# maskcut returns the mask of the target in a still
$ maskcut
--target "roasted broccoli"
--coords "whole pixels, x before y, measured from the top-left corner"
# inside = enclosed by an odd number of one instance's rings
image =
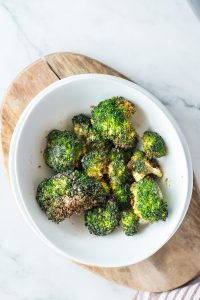
[[[100,147],[104,146],[105,141],[102,137],[100,133],[96,131],[92,126],[89,131],[88,137],[87,141],[92,144],[90,145],[93,146],[99,146],[97,147],[101,146]]]
[[[163,139],[158,133],[150,131],[146,131],[143,135],[142,139],[143,141],[143,150],[147,155],[148,157],[152,158],[159,158],[166,155],[166,151],[167,152],[165,143]]]
[[[91,178],[79,171],[75,170],[76,171],[68,171],[64,173],[56,175],[50,178],[44,180],[38,185],[37,191],[36,198],[40,206],[46,213],[49,219],[53,221],[58,223],[68,217],[75,213],[78,214],[96,205],[104,204],[106,199],[107,194],[98,181],[92,178]]]
[[[91,120],[89,116],[82,114],[78,114],[80,115],[77,115],[72,118],[72,122],[74,130],[74,131],[78,137],[83,138],[88,138],[89,133],[91,126]]]
[[[101,148],[105,150],[103,151],[109,152],[109,151],[113,145],[112,146],[111,142],[103,139],[100,133],[95,130],[92,126],[90,117],[83,114],[81,114],[73,117],[72,120],[74,131],[78,137],[83,138],[85,138],[86,142],[90,147],[91,149],[96,148]]]
[[[122,228],[124,232],[127,236],[131,236],[137,233],[139,228],[139,217],[131,210],[127,211],[124,211],[122,214],[121,220]]]
[[[145,131],[142,138],[143,144],[142,151],[136,149],[137,142],[140,138],[132,124],[132,117],[136,110],[134,104],[122,97],[113,97],[100,102],[97,106],[93,106],[90,116],[83,114],[75,115],[72,119],[73,131],[52,130],[48,135],[46,147],[43,154],[46,164],[59,174],[43,180],[38,186],[36,196],[37,202],[50,220],[58,223],[74,214],[85,213],[85,224],[90,232],[98,236],[103,236],[113,232],[120,223],[125,234],[130,237],[138,232],[140,220],[150,223],[160,220],[165,221],[168,215],[168,208],[158,184],[155,180],[156,176],[162,178],[162,172],[156,159],[165,155],[167,151],[164,140],[157,132]]]
[[[47,145],[44,151],[44,159],[47,165],[57,172],[61,172],[65,171],[69,168],[72,169],[78,166],[80,162],[81,158],[84,154],[86,149],[83,140],[77,138],[77,137],[74,133],[67,131],[52,130],[47,137]]]
[[[152,222],[156,221],[161,220],[165,221],[167,217],[168,213],[167,207],[167,203],[163,200],[163,196],[161,191],[157,183],[154,179],[148,177],[143,179],[138,182],[135,182],[131,187],[131,192],[133,193],[134,197],[132,201],[133,208],[136,215],[144,221],[148,222]]]
[[[123,148],[130,148],[134,147],[137,141],[137,134],[131,123],[130,117],[135,111],[135,107],[132,103],[125,99],[121,97],[113,97],[113,98],[100,102],[97,106],[93,108],[92,113],[91,121],[93,126],[101,135],[104,139],[113,141],[115,146]]]
[[[127,167],[125,161],[123,152],[121,152],[117,149],[115,149],[111,152],[109,157],[111,161],[108,167],[108,175],[110,179],[110,183],[113,191],[116,198],[117,202],[121,208],[128,207],[130,204],[131,195],[130,188],[130,175]]]
[[[108,156],[105,152],[105,151],[101,149],[97,150],[96,149],[87,153],[82,159],[82,166],[84,171],[87,175],[88,176],[96,178],[99,182],[103,188],[108,194],[111,192],[111,188],[109,184],[108,180],[105,175],[106,174],[108,173],[108,165],[109,163]]]
[[[134,148],[125,149],[121,148],[113,148],[108,152],[108,156],[110,160],[111,161],[112,161],[117,157],[122,159],[127,163],[129,162],[131,158],[133,153],[134,153]]]
[[[102,236],[107,235],[114,231],[117,226],[119,225],[120,215],[117,204],[110,200],[107,202],[105,207],[101,207],[93,208],[85,213],[85,224],[88,228],[90,232],[98,236]]]
[[[128,163],[128,167],[132,170],[132,174],[135,181],[138,181],[142,179],[146,176],[150,174],[152,174],[158,177],[162,177],[162,172],[157,162],[153,159],[147,159],[149,158],[145,157],[145,153],[139,150],[136,150],[131,158],[130,162]]]
[[[97,178],[98,179],[102,178],[104,174],[106,174],[108,171],[108,158],[104,151],[100,149],[99,150],[95,150],[88,152],[90,153],[85,154],[83,158],[82,159],[82,166],[85,172],[88,176]]]

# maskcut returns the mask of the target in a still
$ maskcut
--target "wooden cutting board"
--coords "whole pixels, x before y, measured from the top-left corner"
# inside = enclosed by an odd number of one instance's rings
[[[142,290],[158,292],[171,290],[184,284],[199,274],[200,270],[200,193],[196,182],[194,179],[194,185],[191,204],[184,220],[181,226],[175,235],[171,238],[167,244],[151,257],[140,263],[120,268],[105,268],[82,266],[108,279],[120,284],[137,289]],[[8,155],[10,142],[14,128],[22,112],[27,105],[39,92],[52,83],[63,78],[76,74],[91,73],[101,73],[124,77],[123,75],[103,64],[93,59],[82,55],[71,53],[54,53],[46,56],[38,60],[23,70],[11,84],[5,96],[1,109],[1,142],[5,165],[7,169],[8,163]]]

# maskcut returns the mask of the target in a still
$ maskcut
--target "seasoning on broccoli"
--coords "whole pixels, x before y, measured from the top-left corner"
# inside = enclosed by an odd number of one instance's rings
[[[152,158],[159,158],[166,155],[166,151],[167,152],[165,143],[163,139],[158,133],[150,131],[146,131],[143,135],[142,139],[143,141],[143,150],[147,155],[148,157]]]
[[[86,148],[83,140],[77,138],[77,137],[74,133],[67,131],[52,130],[47,137],[47,145],[44,151],[44,159],[47,165],[57,172],[62,172],[68,169],[73,169],[79,165],[82,156],[84,155]]]
[[[114,194],[116,198],[117,202],[120,207],[121,208],[125,208],[129,206],[130,206],[131,193],[130,190],[130,175],[126,164],[124,158],[124,154],[117,149],[115,149],[111,152],[109,157],[111,161],[108,167],[108,175],[110,179],[110,184],[112,188]]]
[[[57,223],[74,214],[78,214],[97,205],[101,205],[105,203],[107,194],[98,181],[94,179],[87,176],[79,171],[75,170],[76,171],[68,171],[62,174],[58,174],[50,178],[44,180],[38,185],[37,191],[36,198],[40,206],[46,213],[49,219]]]
[[[132,203],[135,214],[144,221],[152,223],[152,222],[156,221],[161,220],[165,221],[168,215],[167,204],[163,199],[163,196],[161,191],[157,183],[154,179],[148,177],[143,179],[138,182],[135,182],[131,187],[131,192],[133,193],[134,197]]]
[[[91,234],[94,234],[98,236],[102,236],[107,235],[113,232],[119,224],[120,216],[120,215],[117,204],[109,199],[105,207],[101,207],[93,208],[85,213],[85,224],[88,228]]]
[[[67,131],[53,130],[48,134],[46,147],[44,151],[44,159],[47,165],[53,169],[58,174],[43,180],[37,187],[36,200],[49,219],[58,223],[74,214],[85,213],[85,224],[90,232],[98,236],[106,235],[114,231],[120,223],[124,232],[127,236],[132,236],[138,232],[139,226],[139,220],[150,223],[160,220],[165,221],[168,215],[167,203],[164,201],[162,193],[155,179],[157,177],[162,177],[162,171],[156,159],[166,155],[167,151],[164,140],[157,132],[145,131],[142,138],[143,144],[142,151],[136,149],[137,142],[140,138],[132,124],[132,117],[136,110],[134,104],[122,97],[113,97],[100,102],[96,107],[92,107],[91,116],[80,113],[72,118],[73,131]]]
[[[131,158],[130,162],[128,163],[128,167],[132,170],[132,174],[135,181],[139,181],[145,177],[146,176],[151,174],[156,176],[158,177],[162,177],[162,172],[158,164],[155,159],[147,159],[149,158],[145,157],[145,153],[139,150],[136,150]]]
[[[105,140],[112,140],[116,147],[126,148],[130,148],[134,147],[137,141],[137,134],[135,130],[132,125],[130,118],[135,111],[135,107],[132,103],[125,99],[121,97],[113,97],[113,98],[100,102],[97,106],[93,108],[92,113],[91,121],[93,126],[101,135]]]
[[[91,122],[91,118],[89,116],[82,114],[80,114],[73,117],[72,120],[74,131],[78,137],[83,138],[85,138],[87,145],[89,145],[91,149],[96,148],[100,148],[104,149],[105,152],[109,152],[112,146],[110,141],[108,141],[102,138],[101,134],[95,130],[92,126]]]
[[[97,178],[98,179],[102,178],[104,174],[106,174],[108,171],[108,158],[104,151],[100,149],[99,150],[95,150],[88,152],[90,153],[85,154],[83,158],[82,159],[82,166],[85,172],[88,176]]]
[[[75,134],[79,137],[82,138],[87,138],[91,127],[91,120],[89,116],[82,114],[78,114],[80,115],[77,115],[72,118],[72,122]]]
[[[138,232],[139,226],[139,217],[131,210],[127,211],[124,211],[122,214],[121,220],[122,228],[124,232],[127,236],[132,236]]]

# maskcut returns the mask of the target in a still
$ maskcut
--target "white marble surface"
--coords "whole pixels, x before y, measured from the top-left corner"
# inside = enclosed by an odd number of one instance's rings
[[[72,51],[82,53],[96,58],[117,69],[159,97],[162,102],[166,104],[179,123],[187,138],[190,147],[195,170],[198,180],[200,179],[200,52],[200,23],[193,14],[185,0],[125,0],[24,0],[0,0],[0,96],[1,100],[8,85],[21,69],[37,58],[48,53],[58,51]],[[0,299],[4,300],[35,300],[90,299],[124,300],[133,298],[134,291],[106,281],[86,271],[58,256],[46,247],[29,229],[19,213],[2,170],[2,161],[1,164],[0,178],[1,184],[0,219]]]

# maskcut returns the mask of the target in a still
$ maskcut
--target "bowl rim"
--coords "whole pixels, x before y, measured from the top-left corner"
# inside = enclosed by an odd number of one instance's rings
[[[64,257],[76,262],[90,266],[107,267],[122,267],[137,263],[151,256],[155,253],[173,236],[180,226],[187,212],[191,199],[193,184],[193,172],[191,156],[187,142],[179,126],[169,111],[157,98],[145,89],[134,83],[126,79],[111,75],[91,73],[92,74],[85,74],[75,75],[62,79],[51,84],[34,97],[24,110],[18,121],[13,133],[10,146],[8,166],[11,186],[17,205],[26,221],[29,226],[42,241],[49,247]],[[17,147],[18,142],[22,129],[32,110],[43,98],[45,96],[56,89],[73,81],[83,80],[87,78],[98,78],[113,80],[122,84],[132,87],[142,93],[158,106],[167,117],[175,130],[181,143],[185,156],[187,168],[187,194],[185,198],[185,205],[181,217],[176,224],[167,239],[149,255],[139,260],[133,262],[119,263],[101,264],[103,263],[91,263],[91,261],[82,260],[72,256],[62,250],[52,242],[42,233],[40,229],[35,223],[26,207],[22,196],[20,192],[17,179],[15,175],[16,173],[15,167]]]

